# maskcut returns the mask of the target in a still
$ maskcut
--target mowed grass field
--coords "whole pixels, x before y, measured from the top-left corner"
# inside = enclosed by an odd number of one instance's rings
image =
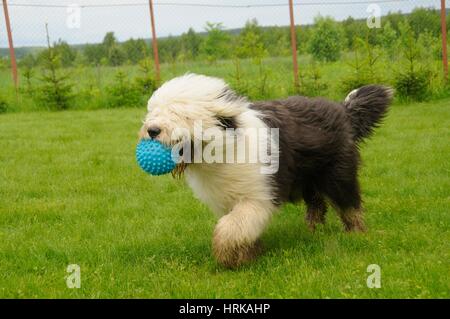
[[[303,205],[288,205],[275,215],[272,223],[263,236],[265,254],[254,263],[234,271],[223,269],[216,264],[211,254],[211,236],[216,219],[209,209],[197,201],[183,181],[173,180],[170,176],[152,177],[145,174],[136,166],[134,154],[139,126],[145,109],[134,109],[3,114],[0,118],[0,296],[4,298],[235,298],[400,298],[450,298],[450,99],[436,102],[394,106],[385,122],[372,139],[362,146],[363,165],[360,173],[368,230],[367,234],[345,234],[333,210],[328,213],[328,223],[313,233],[309,232],[304,221],[305,209]],[[81,268],[81,289],[69,289],[66,285],[66,269],[69,264],[78,264]],[[369,289],[366,284],[370,263],[381,266],[381,289]]]

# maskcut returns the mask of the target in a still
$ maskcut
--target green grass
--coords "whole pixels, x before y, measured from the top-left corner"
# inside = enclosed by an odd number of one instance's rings
[[[448,162],[450,151],[450,99],[437,102],[409,105],[395,105],[384,124],[370,141],[362,146],[363,163],[361,178],[368,230],[366,234],[345,234],[333,211],[329,213],[328,223],[313,234],[307,230],[304,220],[304,206],[288,205],[275,215],[273,222],[263,236],[266,253],[254,263],[235,271],[225,270],[217,265],[211,255],[211,236],[216,219],[207,208],[194,199],[184,182],[165,177],[149,177],[137,167],[134,157],[136,135],[144,110],[129,109],[48,113],[16,113],[0,115],[0,297],[63,298],[109,298],[128,297],[181,298],[197,297],[208,298],[242,297],[292,298],[335,297],[339,298],[450,297],[450,170]],[[67,289],[65,281],[67,264],[81,265],[81,289]],[[379,264],[382,272],[382,289],[368,289],[366,285],[368,264]]]

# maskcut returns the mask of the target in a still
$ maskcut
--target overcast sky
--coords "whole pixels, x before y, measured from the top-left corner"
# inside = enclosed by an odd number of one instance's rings
[[[41,45],[45,44],[45,23],[48,22],[51,37],[54,42],[60,38],[72,44],[99,42],[107,31],[114,31],[121,42],[131,37],[150,38],[150,29],[148,0],[8,0],[15,46],[22,46]],[[287,6],[288,0],[155,0],[156,27],[159,36],[178,35],[192,27],[197,31],[203,31],[206,21],[221,22],[227,29],[232,28],[242,27],[248,19],[256,18],[262,26],[289,24],[289,10]],[[400,0],[388,2],[380,0],[293,0],[297,5],[295,9],[296,24],[310,24],[318,14],[331,16],[339,20],[352,16],[356,18],[368,17],[367,9],[370,3],[378,3],[382,15],[392,11],[410,12],[414,7],[439,7],[440,0]],[[227,5],[261,5],[274,4],[278,6],[239,8],[186,6],[190,4]],[[0,15],[0,47],[7,47],[3,9]],[[107,7],[88,7],[93,5],[114,5]],[[75,7],[68,6],[73,4],[80,6],[79,10]],[[179,5],[167,5],[175,2]],[[339,4],[345,2],[349,4]]]

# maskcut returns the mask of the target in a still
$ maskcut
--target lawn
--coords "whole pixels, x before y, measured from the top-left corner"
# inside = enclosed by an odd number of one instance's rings
[[[254,263],[234,271],[218,267],[211,255],[211,236],[216,219],[209,209],[195,200],[185,183],[168,177],[151,177],[142,172],[135,163],[134,152],[138,129],[145,109],[14,113],[0,115],[0,298],[113,298],[126,297],[175,298],[232,298],[236,297],[293,298],[388,298],[409,297],[413,298],[450,297],[450,144],[450,99],[435,102],[406,105],[394,105],[385,123],[370,141],[362,146],[363,166],[360,173],[368,228],[367,234],[345,234],[335,214],[330,211],[327,225],[320,227],[314,234],[309,232],[304,221],[304,206],[288,205],[275,215],[272,223],[263,236],[265,254]],[[66,269],[69,264],[78,264],[81,268],[81,289],[69,289],[66,285]],[[381,266],[381,289],[370,289],[366,287],[367,267],[370,263]]]

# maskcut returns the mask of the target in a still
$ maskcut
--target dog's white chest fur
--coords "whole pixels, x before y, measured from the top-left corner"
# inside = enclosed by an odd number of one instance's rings
[[[272,181],[273,175],[264,174],[261,169],[264,164],[260,163],[199,163],[189,165],[185,172],[188,183],[197,197],[214,211],[217,215],[221,216],[230,212],[235,205],[243,201],[252,200],[266,202],[271,205],[274,195],[272,187]],[[238,120],[244,128],[267,128],[254,111],[248,110],[238,115]],[[255,145],[247,142],[245,146],[249,152],[252,152],[251,148],[258,147]]]
[[[270,188],[269,176],[260,173],[260,165],[256,164],[224,164],[216,163],[214,164],[195,164],[188,166],[185,173],[188,183],[193,190],[194,194],[203,202],[211,208],[214,212],[220,216],[226,214],[238,203],[245,200],[255,200],[272,201],[273,193]]]

